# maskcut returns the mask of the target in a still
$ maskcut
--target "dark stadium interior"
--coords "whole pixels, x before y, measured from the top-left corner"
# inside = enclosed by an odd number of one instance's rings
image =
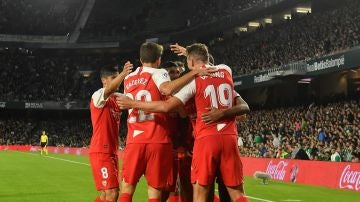
[[[360,152],[360,61],[358,64],[360,39],[360,1],[356,0],[316,0],[312,1],[288,0],[246,0],[242,1],[190,0],[179,1],[143,0],[122,1],[116,0],[69,0],[53,1],[31,0],[1,0],[0,8],[0,144],[38,144],[40,132],[45,129],[49,134],[49,145],[54,146],[88,147],[92,131],[88,107],[92,93],[101,87],[98,70],[107,63],[121,66],[129,60],[136,66],[140,65],[138,50],[141,43],[147,40],[164,44],[165,51],[162,61],[173,60],[186,60],[171,53],[169,45],[178,42],[182,45],[188,45],[194,42],[206,43],[217,64],[228,64],[232,69],[235,83],[246,77],[258,77],[275,68],[288,68],[289,64],[310,65],[309,61],[340,57],[345,57],[346,61],[355,60],[348,68],[339,65],[337,70],[306,75],[302,73],[274,78],[269,83],[261,82],[248,86],[239,84],[234,87],[250,106],[251,112],[246,121],[239,123],[238,132],[243,143],[241,155],[262,158],[294,158],[299,150],[304,150],[310,160],[330,161],[332,153],[339,152],[342,161],[359,162]],[[126,116],[124,111],[120,132],[121,147],[125,145],[126,125]],[[45,106],[57,106],[47,110]]]

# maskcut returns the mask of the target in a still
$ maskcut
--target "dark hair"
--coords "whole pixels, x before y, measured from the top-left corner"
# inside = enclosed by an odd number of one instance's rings
[[[171,61],[167,61],[167,62],[161,64],[160,67],[160,68],[165,69],[172,67],[178,67],[178,64],[177,66],[176,62]]]
[[[140,59],[142,63],[155,63],[161,56],[163,52],[163,48],[161,45],[151,42],[145,42],[147,43],[143,43],[140,48]]]
[[[113,64],[108,64],[110,65],[106,65],[101,68],[100,72],[100,76],[101,78],[113,75],[117,73],[118,71],[118,66]]]
[[[206,63],[209,61],[209,57],[208,48],[205,44],[197,43],[187,46],[186,50],[189,57],[190,55],[195,57],[199,60]]]

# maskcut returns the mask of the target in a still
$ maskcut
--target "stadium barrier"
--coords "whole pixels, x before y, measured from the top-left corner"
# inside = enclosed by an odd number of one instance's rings
[[[252,176],[257,171],[261,171],[270,174],[273,180],[279,180],[289,182],[313,185],[322,186],[340,189],[348,189],[360,192],[360,163],[340,162],[313,161],[299,160],[277,159],[255,158],[242,157],[243,171],[245,176]]]
[[[57,147],[49,146],[48,149],[49,153],[64,154],[69,154],[83,156],[87,156],[89,152],[89,149],[87,148],[82,148],[62,147]],[[0,145],[0,151],[3,150],[21,151],[26,152],[39,152],[40,150],[40,146],[22,145]],[[118,150],[118,155],[119,159],[122,159],[123,155],[123,151],[122,150]]]
[[[273,180],[279,180],[289,182],[305,184],[335,188],[352,190],[360,192],[360,163],[340,162],[312,161],[298,160],[278,159],[258,158],[242,157],[243,169],[244,176],[252,176],[257,171],[261,171],[270,174]],[[50,153],[80,155],[87,156],[90,149],[86,148],[55,147],[47,147]],[[40,150],[40,146],[22,145],[0,145],[0,150],[11,150],[29,152],[27,151],[36,152]],[[120,160],[123,156],[123,151],[119,150],[118,154]]]

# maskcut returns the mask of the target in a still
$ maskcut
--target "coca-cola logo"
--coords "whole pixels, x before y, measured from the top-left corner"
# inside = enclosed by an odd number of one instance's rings
[[[360,171],[352,171],[350,165],[347,165],[344,169],[341,175],[340,179],[339,186],[341,189],[345,188],[358,191],[360,190]]]
[[[272,176],[272,179],[279,180],[284,180],[285,174],[286,174],[286,170],[285,169],[288,164],[288,163],[284,161],[280,161],[280,162],[276,164],[272,164],[272,161],[270,161],[267,167],[266,172]]]

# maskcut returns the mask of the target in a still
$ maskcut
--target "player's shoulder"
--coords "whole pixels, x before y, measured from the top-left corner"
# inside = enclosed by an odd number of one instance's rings
[[[216,65],[216,68],[220,70],[223,70],[228,71],[232,76],[232,71],[230,67],[224,64],[218,64],[220,65]]]
[[[101,88],[97,90],[92,94],[92,100],[95,96],[96,97],[100,95],[103,94],[104,90],[104,88]]]
[[[140,70],[140,67],[137,67],[136,69],[125,77],[125,80],[129,79],[129,78],[134,76],[138,74]]]

